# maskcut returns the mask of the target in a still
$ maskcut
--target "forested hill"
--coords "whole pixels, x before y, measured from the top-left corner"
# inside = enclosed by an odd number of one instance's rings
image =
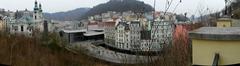
[[[50,13],[44,13],[44,17],[47,19],[57,20],[64,21],[74,21],[80,19],[78,18],[82,16],[82,15],[90,10],[90,8],[78,8],[76,9],[64,12]]]
[[[82,16],[79,18],[84,19],[85,19],[89,16],[95,15],[97,14],[106,13],[108,11],[125,12],[124,11],[142,12],[146,12],[153,11],[154,9],[153,7],[147,4],[146,4],[143,2],[136,0],[110,0],[110,1],[106,3],[100,4],[94,7]]]

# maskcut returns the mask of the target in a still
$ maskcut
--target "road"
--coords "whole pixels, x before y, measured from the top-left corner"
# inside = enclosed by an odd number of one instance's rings
[[[79,42],[73,43],[69,45],[67,45],[68,50],[72,50],[71,51],[76,53],[77,52],[82,52],[90,56],[91,56],[107,61],[117,63],[125,63],[129,64],[144,63],[150,62],[156,60],[157,60],[158,56],[147,56],[135,55],[131,55],[118,52],[112,51],[100,46],[96,46],[90,43],[96,42],[94,41],[82,41],[84,42]]]

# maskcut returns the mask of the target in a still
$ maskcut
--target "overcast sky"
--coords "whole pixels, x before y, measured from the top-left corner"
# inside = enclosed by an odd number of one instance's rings
[[[42,3],[44,13],[45,12],[51,12],[49,13],[64,11],[71,10],[76,8],[85,7],[92,7],[97,5],[101,3],[105,3],[110,0],[37,0]],[[199,13],[196,11],[201,10],[207,10],[203,13],[210,13],[212,12],[222,10],[220,9],[224,8],[224,0],[182,0],[182,2],[177,8],[175,12],[179,14],[187,12],[190,15],[194,14],[196,15]],[[5,8],[3,9],[14,11],[18,10],[22,10],[26,9],[33,10],[34,0],[0,0],[0,8]],[[156,8],[157,11],[164,11],[165,9],[166,0],[155,0],[157,1]],[[171,6],[169,12],[173,12],[173,11],[175,7],[179,1],[180,0],[173,0],[172,7]],[[148,4],[153,5],[154,0],[141,0],[139,1],[143,1]],[[207,9],[207,8],[209,8],[208,12]]]

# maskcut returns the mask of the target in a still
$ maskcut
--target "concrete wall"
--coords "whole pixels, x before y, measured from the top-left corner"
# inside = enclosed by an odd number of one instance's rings
[[[192,53],[193,65],[212,65],[215,53],[219,53],[220,57],[219,61],[219,65],[226,65],[239,64],[240,62],[240,40],[238,41],[225,41],[209,40],[204,40],[192,39]]]

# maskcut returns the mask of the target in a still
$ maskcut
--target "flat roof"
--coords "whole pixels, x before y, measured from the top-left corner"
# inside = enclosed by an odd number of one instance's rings
[[[189,32],[190,37],[194,39],[201,39],[216,40],[240,40],[240,27],[229,27],[225,28],[213,27],[202,27],[202,28]]]
[[[220,18],[217,20],[224,21],[230,21],[232,19],[230,18]]]
[[[85,32],[88,30],[86,29],[82,29],[80,30],[61,30],[65,33],[74,33]]]
[[[99,32],[89,31],[85,33],[84,32],[84,36],[92,36],[104,34],[104,32]]]

